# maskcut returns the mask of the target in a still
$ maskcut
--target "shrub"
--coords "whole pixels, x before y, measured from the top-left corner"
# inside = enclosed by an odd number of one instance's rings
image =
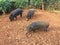
[[[15,2],[13,0],[12,2],[7,0],[3,1],[0,1],[1,3],[0,2],[0,7],[3,12],[8,13],[12,11],[14,8],[15,10],[15,5],[14,7]]]

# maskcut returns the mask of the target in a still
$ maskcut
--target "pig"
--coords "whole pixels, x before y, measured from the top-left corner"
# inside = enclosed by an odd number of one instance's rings
[[[20,15],[22,18],[22,14],[23,10],[19,8],[16,9],[11,12],[9,17],[10,21],[13,21],[15,17],[17,20],[17,16]]]
[[[28,22],[28,20],[32,18],[30,17],[33,17],[35,10],[33,9],[29,9],[26,15],[26,19]]]
[[[47,31],[49,26],[49,23],[44,21],[35,21],[37,22],[33,22],[27,26],[26,31],[27,29],[27,33],[28,32],[34,31],[33,32],[36,30],[42,30]]]

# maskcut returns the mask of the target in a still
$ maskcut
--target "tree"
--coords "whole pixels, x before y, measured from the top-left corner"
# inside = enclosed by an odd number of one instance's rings
[[[28,5],[30,5],[30,0],[28,0]]]
[[[40,0],[42,1],[42,10],[44,10],[44,0]]]

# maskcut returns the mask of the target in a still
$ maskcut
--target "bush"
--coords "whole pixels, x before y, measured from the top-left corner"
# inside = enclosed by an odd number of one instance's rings
[[[15,2],[13,0],[12,2],[7,0],[5,1],[0,1],[1,2],[0,5],[1,10],[6,13],[10,13],[14,8],[15,10],[15,5],[14,7]]]
[[[14,5],[15,3],[13,0],[12,2],[8,2],[5,4],[6,10],[5,12],[9,13],[16,8],[15,7]]]
[[[13,0],[15,1],[11,0],[13,1],[9,0],[4,0],[6,1],[2,0],[0,2],[0,12],[4,12],[2,13],[6,12],[4,13],[9,13],[13,10],[17,8],[37,8],[42,9],[42,1],[44,4],[44,9],[47,10],[60,10],[60,0],[42,0],[44,1],[40,0],[30,0],[30,4],[28,6],[28,0]]]
[[[28,7],[28,3],[27,0],[16,0],[15,7],[18,8],[27,8]]]
[[[0,17],[3,13],[3,11],[1,6],[0,9]]]

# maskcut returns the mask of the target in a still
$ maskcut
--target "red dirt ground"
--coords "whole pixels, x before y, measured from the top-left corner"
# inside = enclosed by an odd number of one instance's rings
[[[28,10],[24,10],[23,15],[23,16],[21,19],[18,15],[18,19],[16,21],[10,22],[9,19],[9,14],[1,16],[0,17],[0,45],[60,45],[60,14],[56,13],[49,12],[45,11],[38,10],[36,9],[34,17],[28,21],[26,21],[25,15],[27,11]],[[35,21],[39,21],[40,20],[45,21],[50,23],[48,24],[50,24],[48,29],[49,31],[48,32],[40,31],[34,33],[30,33],[32,34],[28,36],[30,37],[26,37],[25,32],[26,34],[26,28],[30,23]]]

